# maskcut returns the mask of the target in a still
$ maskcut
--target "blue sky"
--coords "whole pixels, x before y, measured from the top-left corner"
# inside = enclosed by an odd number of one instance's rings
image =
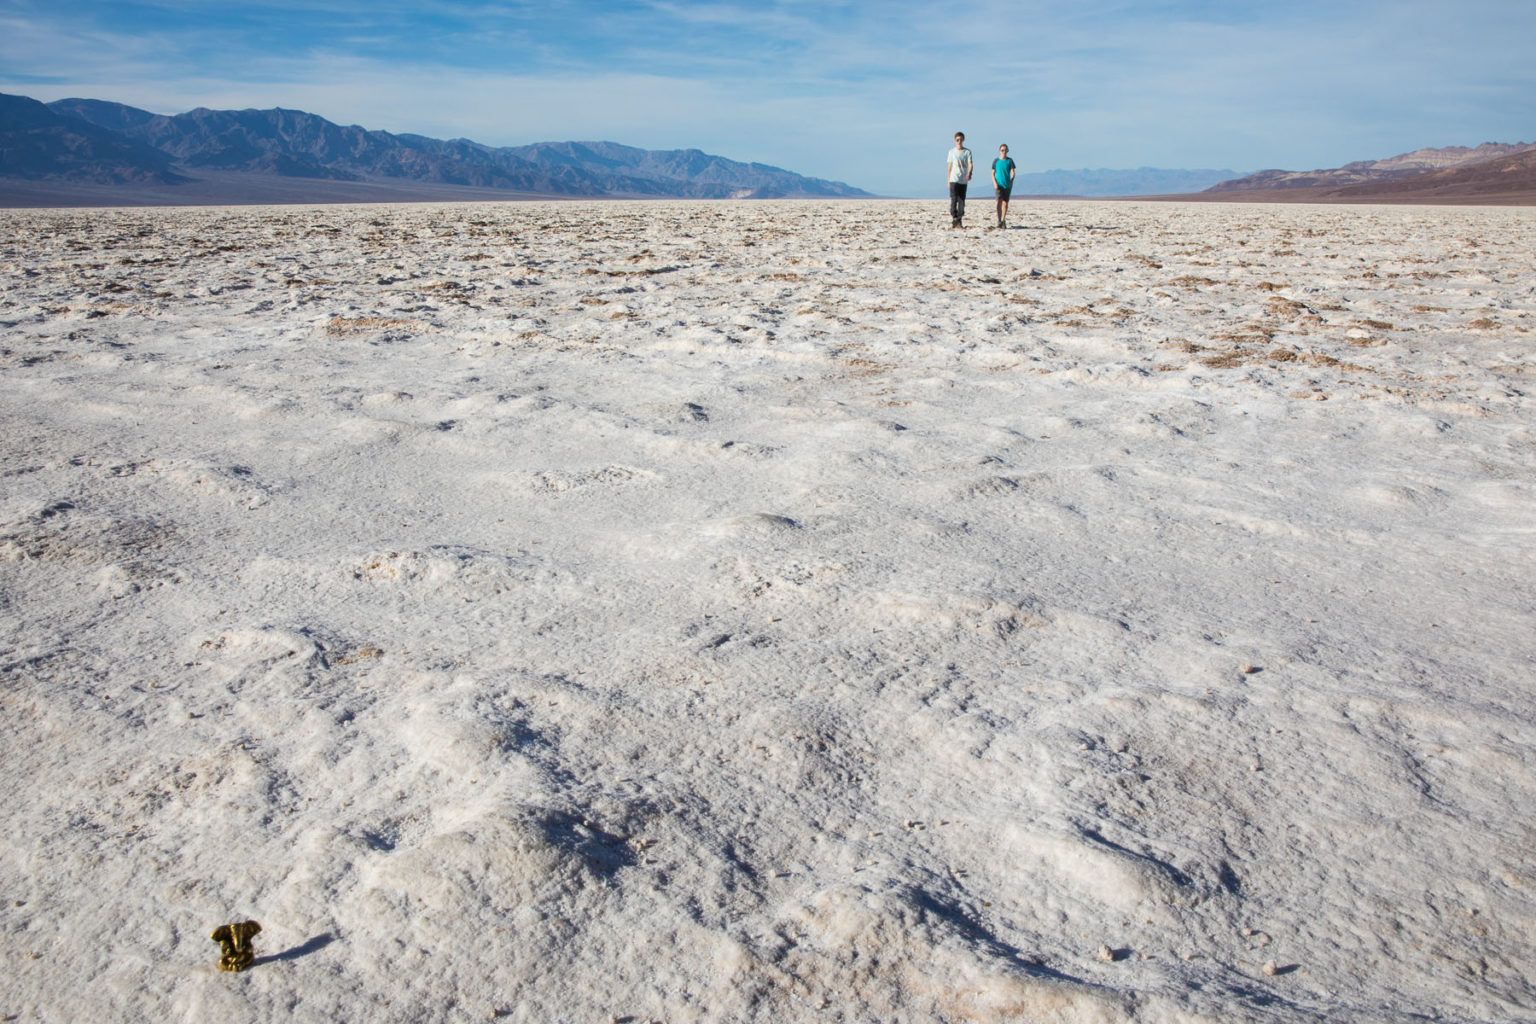
[[[271,0],[250,3],[0,0],[0,90],[48,100],[85,95],[172,113],[194,107],[295,107],[366,127],[504,144],[571,139],[608,139],[648,148],[694,147],[904,196],[942,192],[941,158],[953,130],[963,129],[980,155],[1007,141],[1022,170],[1085,167],[1312,168],[1434,145],[1536,140],[1536,0],[969,0],[686,2],[452,2],[448,0]]]

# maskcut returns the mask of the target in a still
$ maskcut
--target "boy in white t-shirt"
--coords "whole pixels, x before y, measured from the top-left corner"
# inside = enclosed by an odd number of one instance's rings
[[[954,136],[954,148],[949,151],[947,158],[947,179],[950,197],[951,228],[960,228],[964,217],[967,186],[972,177],[974,166],[971,151],[964,147],[964,132],[956,132]]]

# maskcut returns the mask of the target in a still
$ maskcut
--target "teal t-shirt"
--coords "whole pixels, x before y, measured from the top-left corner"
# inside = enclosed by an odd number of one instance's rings
[[[1009,188],[1011,184],[1011,176],[1015,167],[1015,162],[1010,158],[996,158],[992,164],[995,183],[1002,188]]]

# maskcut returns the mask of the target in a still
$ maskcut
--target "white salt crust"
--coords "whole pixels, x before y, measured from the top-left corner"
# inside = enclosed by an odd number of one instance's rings
[[[13,1020],[1379,1022],[1531,1020],[1536,956],[1536,683],[1536,217],[1531,210],[1014,203],[1011,231],[949,231],[944,199],[923,203],[641,203],[0,212],[0,942],[0,1012]],[[263,923],[253,970],[221,975],[211,928],[250,917]]]

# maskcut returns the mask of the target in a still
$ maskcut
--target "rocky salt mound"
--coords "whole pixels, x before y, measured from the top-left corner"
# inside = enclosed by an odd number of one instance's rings
[[[684,1021],[1512,1021],[1530,1018],[1536,613],[1535,219],[1505,210],[1015,204],[1016,230],[951,232],[934,203],[549,205],[1,213],[0,780],[8,794],[0,852],[3,1012],[21,1019]],[[251,917],[263,925],[251,971],[221,975],[210,930]]]

